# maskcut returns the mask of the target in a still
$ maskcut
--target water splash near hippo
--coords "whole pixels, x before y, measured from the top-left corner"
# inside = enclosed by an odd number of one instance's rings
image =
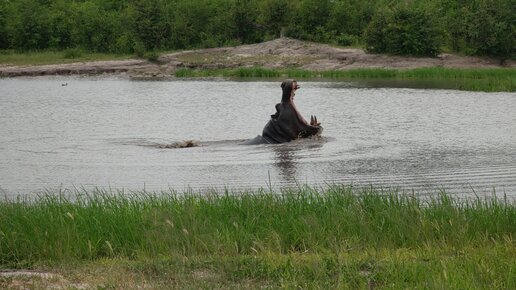
[[[315,115],[311,115],[309,124],[298,110],[294,102],[294,97],[296,92],[300,87],[296,80],[287,79],[281,83],[282,93],[281,102],[275,105],[276,113],[271,115],[270,119],[263,128],[262,134],[248,140],[238,140],[208,141],[202,142],[195,140],[188,140],[169,142],[152,142],[145,140],[135,145],[152,147],[162,149],[178,149],[196,147],[201,147],[219,144],[257,145],[262,144],[280,144],[289,142],[300,139],[306,139],[319,140],[323,130],[323,128]]]
[[[185,148],[196,147],[200,146],[200,141],[194,140],[188,140],[184,141],[175,142],[168,144],[163,144],[157,143],[156,142],[155,147],[162,149],[174,149]]]

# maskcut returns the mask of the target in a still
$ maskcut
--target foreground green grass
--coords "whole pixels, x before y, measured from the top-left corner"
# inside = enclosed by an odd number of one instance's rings
[[[58,64],[87,61],[96,61],[128,59],[135,56],[131,55],[123,55],[99,53],[86,53],[79,50],[71,49],[63,51],[47,51],[35,52],[21,53],[8,50],[0,50],[0,64],[21,66],[30,65],[37,65]]]
[[[170,285],[182,288],[245,287],[257,288],[261,286],[281,287],[324,288],[332,287],[349,288],[376,287],[394,289],[415,287],[469,289],[481,288],[516,289],[516,207],[513,201],[494,199],[457,200],[450,195],[439,193],[432,199],[424,200],[400,193],[336,186],[323,191],[306,188],[277,194],[264,192],[201,195],[139,192],[135,193],[75,192],[70,199],[58,194],[46,194],[32,200],[4,201],[0,203],[0,265],[4,268],[32,268],[56,271],[71,279],[88,283],[123,287],[124,283],[150,283],[155,287]],[[10,280],[0,278],[0,285],[9,286]]]
[[[296,69],[269,69],[261,67],[242,67],[234,69],[180,69],[175,72],[175,77],[219,77],[242,78],[285,78],[310,79],[317,78],[347,80],[378,80],[382,79],[389,80],[410,80],[419,81],[423,80],[436,81],[448,88],[472,91],[507,91],[511,92],[516,91],[516,69],[508,68],[482,69],[461,69],[430,67],[405,70],[385,69],[360,69],[332,71],[311,71]]]

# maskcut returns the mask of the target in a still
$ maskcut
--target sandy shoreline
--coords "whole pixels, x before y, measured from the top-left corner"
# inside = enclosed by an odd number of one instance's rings
[[[82,62],[63,64],[28,66],[20,66],[0,65],[0,77],[55,75],[96,75],[100,74],[119,75],[137,78],[142,77],[167,78],[172,76],[177,69],[184,68],[210,69],[260,66],[268,68],[293,68],[317,71],[330,70],[344,70],[364,68],[410,69],[422,67],[471,68],[516,68],[516,60],[506,60],[502,65],[498,59],[460,56],[452,54],[442,54],[435,58],[426,58],[406,57],[365,53],[362,49],[344,48],[286,38],[281,38],[263,43],[230,47],[190,50],[161,55],[156,62],[140,59]]]

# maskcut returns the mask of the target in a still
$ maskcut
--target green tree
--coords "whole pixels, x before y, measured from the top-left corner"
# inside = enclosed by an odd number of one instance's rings
[[[234,43],[236,31],[236,24],[234,20],[232,10],[234,6],[234,3],[227,1],[214,1],[212,0],[205,4],[208,9],[207,14],[209,15],[206,19],[207,24],[204,28],[201,37],[201,47],[212,47],[221,46]]]
[[[258,33],[257,19],[258,11],[255,1],[249,0],[236,0],[232,9],[232,19],[234,24],[235,30],[235,36],[240,42],[245,43],[252,43],[261,39]]]
[[[161,0],[135,0],[133,3],[133,7],[132,28],[136,39],[148,50],[158,49],[162,47],[169,33],[169,28],[163,18]]]
[[[261,23],[267,27],[267,32],[273,37],[279,37],[282,31],[288,29],[288,25],[292,19],[294,7],[291,1],[287,0],[264,0],[261,4],[260,10]]]
[[[366,29],[364,33],[364,37],[365,47],[366,51],[374,53],[382,53],[388,51],[387,44],[387,28],[389,23],[390,17],[387,11],[383,10],[379,10],[374,16]]]
[[[64,0],[56,0],[50,5],[48,22],[49,20],[49,47],[54,48],[63,49],[74,46],[73,39],[73,32],[75,25],[75,20],[77,17],[77,12],[74,5],[68,1]]]
[[[7,21],[7,29],[10,36],[9,41],[14,48],[21,50],[43,49],[48,46],[49,34],[49,30],[48,11],[47,7],[34,0],[18,0],[20,1],[13,2],[10,11],[10,16]]]
[[[132,21],[130,13],[131,9],[129,5],[125,5],[121,10],[116,12],[117,16],[117,20],[113,22],[115,34],[114,38],[109,47],[109,51],[116,53],[130,53],[134,52],[135,36],[133,32],[131,27]]]
[[[357,37],[361,37],[372,18],[375,13],[375,9],[377,0],[342,0],[336,2],[331,11],[330,18],[328,22],[328,28],[333,31],[335,31],[337,35],[341,34],[352,35]]]
[[[9,47],[9,43],[6,24],[7,14],[8,16],[6,2],[2,1],[0,1],[0,49],[4,49]]]
[[[113,11],[106,11],[93,2],[86,1],[77,7],[77,12],[76,27],[73,34],[73,42],[92,52],[108,52],[117,34],[116,27],[116,23],[119,19],[119,14]]]
[[[327,29],[326,25],[330,16],[332,8],[332,1],[328,0],[305,0],[300,3],[299,9],[296,12],[295,22],[298,27],[299,37],[303,39],[308,39],[308,40],[325,42],[331,40],[332,36]]]
[[[171,34],[168,40],[168,46],[171,47],[176,48],[199,47],[203,41],[207,38],[207,33],[214,11],[211,11],[208,1],[202,0],[191,0],[189,1],[180,1],[167,3],[166,8],[167,14],[166,18],[170,28],[171,28]]]
[[[19,50],[46,49],[62,49],[77,47],[90,51],[130,52],[134,50],[175,49],[218,46],[240,43],[252,43],[284,35],[314,41],[346,45],[363,43],[368,51],[418,55],[435,55],[443,42],[451,50],[466,54],[494,56],[504,59],[515,57],[515,0],[406,0],[402,1],[374,0],[0,0],[0,49],[11,48]]]
[[[429,14],[419,9],[410,9],[409,7],[401,6],[396,8],[392,12],[386,11],[380,11],[371,22],[366,31],[365,38],[366,49],[371,52],[384,53],[399,55],[430,56],[436,56],[440,50],[440,42],[441,38],[440,33]]]
[[[448,42],[453,50],[472,55],[488,55],[506,58],[515,57],[516,19],[514,13],[516,6],[513,0],[473,0],[469,1],[460,1],[453,3],[445,3],[452,8],[447,15],[448,30],[449,34]]]

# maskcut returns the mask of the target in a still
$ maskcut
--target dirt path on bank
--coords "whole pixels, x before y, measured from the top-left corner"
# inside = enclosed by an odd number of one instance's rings
[[[165,78],[173,76],[174,71],[180,68],[196,68],[203,69],[244,67],[259,66],[269,68],[294,68],[319,71],[326,70],[342,70],[362,68],[381,68],[408,69],[422,67],[477,68],[516,67],[516,60],[507,60],[501,65],[499,60],[490,58],[468,57],[451,54],[442,54],[435,58],[423,58],[395,56],[365,53],[362,49],[344,48],[286,38],[281,38],[263,43],[230,47],[216,48],[184,51],[161,55],[156,62],[140,59],[108,61],[79,62],[75,63],[31,66],[18,66],[0,65],[0,76],[6,77],[50,75],[76,75],[109,74],[123,75],[131,77],[148,77]]]

